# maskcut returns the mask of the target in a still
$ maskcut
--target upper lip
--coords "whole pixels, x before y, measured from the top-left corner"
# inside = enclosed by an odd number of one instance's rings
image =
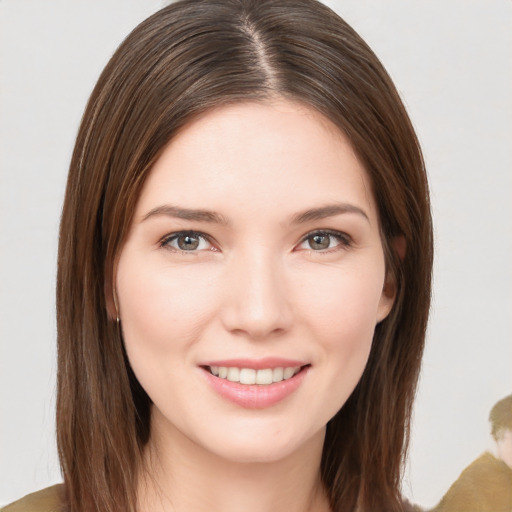
[[[275,357],[267,357],[259,359],[239,358],[234,359],[212,360],[203,362],[198,366],[207,367],[215,366],[220,367],[233,367],[255,369],[255,370],[264,369],[272,369],[281,367],[285,368],[290,367],[301,367],[307,365],[307,362],[299,360]]]

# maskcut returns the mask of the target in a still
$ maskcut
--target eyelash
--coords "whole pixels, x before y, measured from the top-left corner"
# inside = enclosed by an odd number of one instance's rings
[[[312,253],[319,254],[327,254],[351,247],[353,242],[350,236],[345,233],[333,230],[317,230],[308,233],[302,238],[298,245],[299,246],[303,244],[309,239],[311,239],[316,236],[325,236],[333,238],[339,242],[336,246],[325,249],[317,250],[310,248],[305,249]],[[178,247],[170,246],[171,242],[175,241],[182,237],[189,237],[202,240],[209,244],[212,244],[211,239],[209,236],[203,233],[195,231],[180,231],[165,236],[159,243],[160,247],[169,249],[176,252],[182,253],[193,254],[199,252],[197,249],[189,250],[185,250]],[[208,249],[212,252],[216,249]]]

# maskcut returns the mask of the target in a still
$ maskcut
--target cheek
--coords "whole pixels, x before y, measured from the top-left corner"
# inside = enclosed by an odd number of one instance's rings
[[[352,266],[346,270],[326,268],[323,276],[316,272],[315,280],[312,276],[300,291],[301,303],[300,308],[302,315],[297,317],[302,329],[307,331],[307,338],[313,342],[316,348],[313,368],[315,379],[306,401],[320,423],[325,425],[340,409],[352,393],[364,372],[371,349],[384,277],[384,268],[374,264],[358,267]]]
[[[169,266],[155,265],[138,265],[136,259],[120,261],[117,276],[117,289],[123,335],[128,356],[134,368],[148,366],[150,361],[160,362],[164,356],[179,353],[195,343],[200,334],[203,325],[213,313],[215,303],[211,279],[196,270],[192,273],[192,265],[177,272]],[[180,364],[180,359],[170,357],[167,362],[173,364]]]
[[[119,263],[117,278],[118,296],[123,337],[128,359],[135,375],[153,402],[164,410],[171,410],[180,415],[184,414],[186,407],[180,400],[183,383],[187,381],[187,392],[197,395],[201,393],[196,381],[187,380],[194,355],[194,347],[201,336],[205,325],[214,314],[215,304],[210,272],[199,271],[191,266],[177,270],[167,265],[144,265],[135,259],[126,260]]]
[[[384,268],[373,263],[373,265],[353,267],[346,270],[333,271],[333,269],[326,269],[325,276],[318,274],[300,288],[300,293],[302,304],[301,309],[307,314],[310,324],[316,330],[317,338],[330,345],[331,350],[340,350],[344,346],[358,345],[365,342],[371,342],[377,319],[384,278]]]

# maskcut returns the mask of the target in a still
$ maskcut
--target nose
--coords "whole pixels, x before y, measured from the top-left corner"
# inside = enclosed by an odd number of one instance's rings
[[[222,319],[225,328],[233,334],[240,335],[252,340],[261,340],[281,335],[288,331],[292,324],[292,311],[289,294],[287,292],[283,269],[278,260],[270,255],[253,254],[236,257],[227,270],[228,276],[226,280],[227,288],[226,299],[222,309]]]

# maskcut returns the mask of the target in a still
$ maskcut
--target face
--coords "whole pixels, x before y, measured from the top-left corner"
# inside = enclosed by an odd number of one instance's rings
[[[512,469],[512,430],[507,429],[500,432],[498,437],[497,442],[498,457],[502,460]]]
[[[269,104],[249,103],[219,108],[190,123],[164,150],[147,179],[136,208],[133,223],[117,264],[116,285],[120,316],[127,353],[135,374],[152,401],[152,428],[171,439],[184,436],[196,446],[225,459],[241,461],[272,461],[297,451],[313,439],[323,438],[325,425],[349,397],[365,369],[376,324],[388,314],[394,300],[387,284],[377,211],[368,178],[346,138],[326,118],[304,106],[283,101]]]

